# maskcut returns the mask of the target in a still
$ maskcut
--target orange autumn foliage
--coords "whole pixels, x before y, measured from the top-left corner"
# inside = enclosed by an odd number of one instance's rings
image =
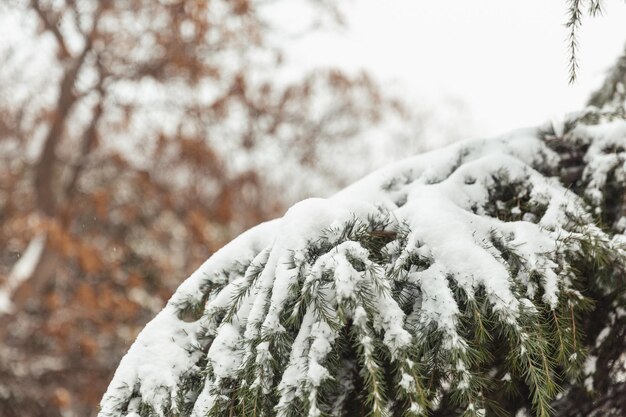
[[[0,141],[0,289],[7,282],[32,239],[42,238],[45,245],[27,280],[12,291],[13,311],[0,316],[0,415],[6,417],[94,416],[98,402],[119,360],[146,321],[159,310],[182,279],[233,236],[252,225],[278,215],[300,189],[293,181],[293,169],[302,169],[301,178],[316,172],[320,149],[352,139],[361,130],[377,122],[394,104],[383,98],[376,84],[364,74],[348,75],[332,70],[314,72],[288,83],[274,77],[283,60],[281,51],[266,40],[272,28],[263,18],[262,4],[245,0],[192,1],[116,0],[33,0],[2,5],[21,21],[22,40],[0,46],[4,59],[0,75]],[[34,54],[25,65],[11,50],[25,49],[29,44]],[[335,10],[323,1],[309,0],[324,13]],[[285,171],[271,177],[285,161]]]

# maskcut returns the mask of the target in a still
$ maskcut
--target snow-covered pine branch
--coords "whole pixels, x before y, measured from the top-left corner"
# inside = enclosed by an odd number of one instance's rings
[[[328,199],[309,199],[294,205],[283,217],[248,230],[207,260],[176,292],[162,312],[143,330],[120,365],[101,403],[100,417],[135,416],[396,416],[449,415],[483,416],[501,409],[513,413],[525,407],[537,416],[547,416],[560,387],[584,375],[586,350],[594,348],[581,333],[594,301],[624,288],[624,206],[626,122],[591,113],[569,118],[564,124],[519,130],[495,139],[464,141],[436,151],[406,159],[374,173]],[[519,394],[516,401],[503,403],[503,384],[507,392]]]

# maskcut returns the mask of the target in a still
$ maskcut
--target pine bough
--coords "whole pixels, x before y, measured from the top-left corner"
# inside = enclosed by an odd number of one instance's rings
[[[252,228],[216,253],[180,286],[163,311],[144,329],[122,361],[101,404],[100,417],[127,416],[410,416],[443,415],[483,416],[517,412],[500,400],[506,396],[519,399],[514,408],[526,407],[534,415],[546,417],[561,386],[583,378],[587,345],[582,333],[584,319],[597,296],[623,290],[625,218],[607,218],[608,189],[625,194],[626,122],[597,115],[583,115],[561,124],[517,131],[496,139],[467,141],[396,163],[369,176],[328,199],[310,199],[294,205],[284,217]]]

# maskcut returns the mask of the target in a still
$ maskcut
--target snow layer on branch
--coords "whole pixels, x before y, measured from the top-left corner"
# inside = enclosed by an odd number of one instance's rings
[[[620,184],[626,183],[626,122],[620,120],[598,125],[578,125],[571,133],[572,140],[588,147],[584,158],[586,163],[583,176],[588,184],[586,194],[594,203],[599,204],[604,200],[606,192],[607,182],[611,173]]]
[[[466,141],[384,167],[328,199],[309,199],[295,205],[282,218],[258,226],[246,232],[212,256],[176,292],[164,310],[142,331],[119,367],[103,399],[100,417],[121,416],[147,409],[161,416],[174,414],[203,416],[239,407],[239,415],[246,415],[248,407],[261,407],[277,415],[290,415],[297,409],[310,416],[337,412],[353,384],[348,380],[355,365],[361,368],[373,413],[383,415],[389,410],[382,388],[381,361],[388,360],[396,365],[399,396],[409,403],[408,411],[421,416],[438,393],[425,393],[417,364],[421,361],[447,375],[441,384],[459,390],[468,410],[481,410],[481,394],[474,391],[471,344],[460,320],[479,308],[492,313],[499,329],[511,335],[518,360],[534,360],[533,318],[541,311],[556,311],[567,300],[575,305],[578,295],[572,263],[584,249],[582,238],[608,245],[606,236],[593,224],[582,200],[546,174],[556,172],[561,158],[545,142],[542,128],[522,129],[498,138]],[[602,154],[607,146],[624,146],[626,130],[624,124],[584,128],[575,140],[588,140],[589,193],[594,199],[606,176]],[[341,359],[347,343],[356,349],[355,363]],[[326,386],[334,383],[335,392],[328,392]],[[612,167],[625,163],[611,159]],[[449,359],[449,365],[436,362]]]

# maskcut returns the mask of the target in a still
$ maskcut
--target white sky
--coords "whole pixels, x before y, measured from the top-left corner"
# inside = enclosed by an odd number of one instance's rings
[[[579,38],[579,78],[574,86],[568,85],[566,12],[566,0],[353,0],[345,9],[348,16],[348,29],[341,32],[316,33],[294,41],[290,57],[298,67],[337,65],[349,70],[366,68],[382,80],[400,86],[407,101],[430,103],[452,98],[464,101],[474,123],[465,136],[485,136],[501,133],[517,127],[539,124],[546,120],[581,108],[592,90],[600,83],[606,70],[614,61],[626,43],[626,3],[618,0],[606,0],[605,15],[592,19],[585,19]],[[298,11],[285,11],[293,29],[299,26]]]
[[[591,91],[599,85],[604,75],[626,44],[626,3],[622,0],[605,0],[605,15],[595,18],[586,18],[579,34],[579,79],[573,86],[568,85],[566,12],[567,0],[343,0],[348,26],[346,30],[317,32],[291,40],[289,60],[297,70],[322,66],[338,66],[348,70],[367,69],[396,92],[400,91],[404,99],[420,108],[429,107],[443,120],[450,118],[450,126],[463,124],[463,137],[495,135],[518,127],[539,124],[548,119],[582,108]],[[271,14],[290,32],[301,31],[311,16],[299,1],[287,0]],[[449,103],[463,103],[468,114],[460,124],[454,110],[442,108]],[[0,32],[5,42],[19,21],[3,19]]]

